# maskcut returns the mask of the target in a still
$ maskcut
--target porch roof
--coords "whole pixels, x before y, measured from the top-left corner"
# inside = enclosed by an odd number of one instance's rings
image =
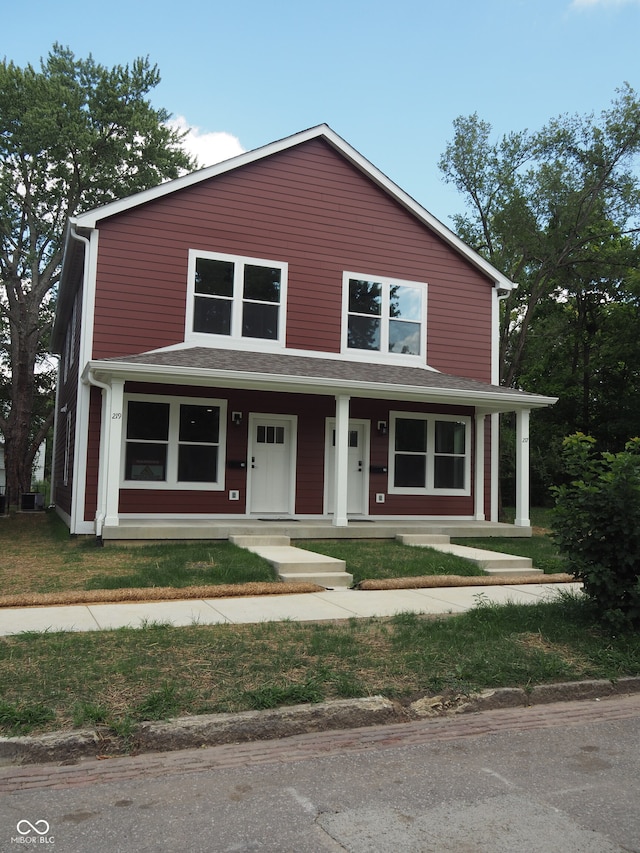
[[[554,403],[557,398],[532,394],[426,368],[348,360],[341,357],[325,357],[202,347],[191,347],[152,351],[134,355],[90,361],[83,374],[84,380],[118,378],[122,380],[191,385],[213,384],[226,387],[325,395],[343,394],[358,397],[444,403],[477,407],[493,412],[546,407]]]

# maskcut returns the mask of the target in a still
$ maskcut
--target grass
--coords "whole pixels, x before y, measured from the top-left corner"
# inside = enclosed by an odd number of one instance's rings
[[[94,538],[72,538],[60,518],[52,513],[26,513],[0,518],[0,548],[3,554],[0,569],[0,594],[43,593],[62,591],[168,586],[181,588],[189,586],[214,585],[229,583],[277,582],[271,565],[253,553],[224,542],[171,543],[127,547],[119,546],[99,547]]]
[[[319,541],[302,541],[295,544],[300,547],[346,561],[346,570],[354,576],[354,584],[364,580],[442,575],[482,576],[486,574],[475,564],[465,559],[428,548],[418,548],[404,545],[392,540],[323,540]]]
[[[504,538],[500,537],[486,538],[453,538],[451,542],[470,547],[532,558],[533,566],[540,569],[549,574],[566,572],[567,568],[556,547],[549,537],[540,535],[529,538]]]
[[[388,620],[363,619],[318,625],[291,622],[175,628],[157,624],[105,632],[25,634],[0,639],[0,732],[11,735],[98,725],[130,746],[136,722],[189,714],[229,712],[287,704],[380,694],[403,701],[447,691],[463,694],[478,688],[506,686],[530,687],[538,683],[640,674],[640,635],[609,637],[593,626],[585,601],[566,595],[554,603],[496,606],[481,603],[468,613],[434,619],[405,614]]]
[[[24,513],[0,519],[0,546],[3,556],[0,572],[0,595],[86,590],[163,587],[183,588],[193,586],[263,582],[276,582],[274,571],[268,562],[257,555],[226,542],[211,541],[99,547],[93,538],[71,538],[61,520],[54,514],[45,513],[29,514]],[[323,541],[295,543],[300,547],[347,560],[347,570],[354,575],[354,580],[405,577],[437,574],[482,575],[482,571],[471,562],[426,548],[412,548],[390,540]]]

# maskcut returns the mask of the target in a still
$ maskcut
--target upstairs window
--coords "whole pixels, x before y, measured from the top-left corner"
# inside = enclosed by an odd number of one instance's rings
[[[343,283],[343,351],[366,353],[378,353],[385,356],[415,357],[425,360],[426,318],[426,285],[385,278],[359,276],[351,273],[345,273]]]
[[[287,265],[278,262],[210,253],[200,253],[192,251],[190,255],[190,303],[188,307],[188,335],[222,336],[238,340],[264,341],[279,344],[284,344],[284,310],[286,290]]]

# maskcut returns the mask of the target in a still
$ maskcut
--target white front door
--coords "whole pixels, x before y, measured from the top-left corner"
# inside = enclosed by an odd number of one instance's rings
[[[295,473],[295,418],[286,416],[251,414],[249,426],[250,433],[249,450],[249,504],[248,509],[250,513],[262,513],[270,515],[293,514],[294,509]]]
[[[351,515],[363,515],[368,514],[368,479],[369,457],[369,421],[349,420],[348,437],[348,468],[347,513]],[[328,419],[326,433],[325,466],[325,504],[327,514],[333,513],[334,509],[335,451],[335,419]]]

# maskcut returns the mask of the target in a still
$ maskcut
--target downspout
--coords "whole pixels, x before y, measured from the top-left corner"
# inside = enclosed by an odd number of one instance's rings
[[[111,409],[111,386],[97,379],[93,370],[89,370],[87,380],[89,385],[93,385],[100,388],[105,392],[102,396],[101,423],[101,436],[99,458],[99,478],[98,499],[95,518],[96,536],[101,538],[106,511],[108,480],[105,462],[107,440],[106,431],[108,427],[107,414]]]
[[[73,487],[71,513],[71,532],[78,530],[80,509],[78,505],[80,456],[78,452],[78,426],[80,422],[81,406],[81,382],[79,380],[77,388],[75,412],[74,437]],[[77,232],[75,220],[71,219],[69,223],[69,234],[71,238],[83,244],[84,248],[83,279],[82,284],[83,306],[88,292],[89,278],[89,262],[91,247],[90,240]],[[81,361],[84,355],[84,348],[83,344],[84,328],[83,318],[81,318],[81,335],[78,346],[78,370],[81,371]],[[84,508],[82,508],[82,519],[84,516]],[[84,490],[80,493],[84,496]]]
[[[499,521],[499,480],[500,438],[500,416],[498,412],[490,414],[491,430],[491,474],[490,491],[491,497],[490,520],[494,522]],[[497,325],[497,344],[492,355],[494,363],[492,370],[492,384],[500,385],[500,315],[499,302],[505,300],[509,295],[509,291],[505,289],[500,289],[496,283],[496,314],[495,321]]]
[[[57,356],[55,404],[55,410],[53,432],[53,445],[51,459],[50,484],[50,496],[49,500],[50,506],[54,505],[56,469],[56,463],[58,432],[59,401],[60,381],[60,358]]]

